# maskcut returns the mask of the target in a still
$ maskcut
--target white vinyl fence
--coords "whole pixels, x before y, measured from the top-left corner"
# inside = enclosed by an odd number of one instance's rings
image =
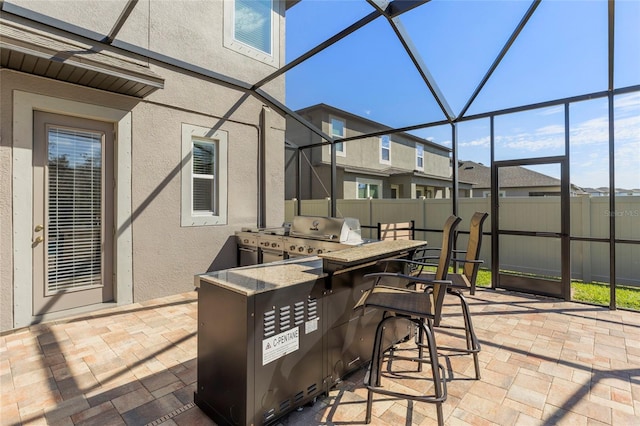
[[[404,222],[414,220],[416,228],[439,230],[451,211],[451,199],[381,199],[361,200],[337,200],[337,216],[358,218],[363,227],[362,234],[364,238],[377,238],[376,227],[378,223]],[[616,239],[640,241],[640,197],[616,197],[616,212],[609,211],[609,198],[572,197],[570,201],[571,237],[600,238],[609,239],[609,217],[615,217]],[[500,268],[543,275],[560,276],[560,240],[552,238],[511,236],[506,234],[500,238]],[[529,198],[525,197],[506,197],[500,199],[500,229],[545,232],[560,232],[560,198],[552,197]],[[571,241],[571,278],[592,282],[609,282],[609,242]],[[616,275],[618,284],[640,286],[640,245],[619,243],[616,246]],[[318,200],[303,200],[297,213],[297,201],[287,200],[285,207],[286,221],[291,221],[294,215],[327,216],[331,214],[330,199]],[[477,211],[491,212],[490,198],[464,198],[459,200],[458,214],[462,219],[458,231],[468,231],[470,217]],[[422,239],[434,246],[441,246],[441,236],[439,232],[418,231],[415,239]],[[487,269],[491,264],[491,239],[489,235],[484,235],[481,256]],[[458,248],[466,248],[466,234],[460,234],[458,241]],[[491,215],[484,224],[484,232],[489,233],[491,229]]]

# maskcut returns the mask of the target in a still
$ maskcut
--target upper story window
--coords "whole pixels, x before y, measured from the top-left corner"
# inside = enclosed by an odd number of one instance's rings
[[[380,138],[380,163],[387,164],[391,163],[390,157],[391,145],[391,141],[389,135],[385,135]]]
[[[334,118],[332,117],[330,121],[331,127],[330,132],[331,136],[335,139],[342,139],[346,137],[346,130],[345,121],[340,119]],[[345,146],[343,142],[339,142],[335,144],[336,146],[336,155],[342,156],[346,156]]]
[[[277,0],[226,0],[225,5],[225,30],[224,45],[238,52],[274,66],[279,66],[279,47],[280,41],[279,22],[281,2]]]
[[[424,170],[424,145],[418,143],[417,145],[416,143],[416,166],[417,170]]]
[[[272,30],[273,26],[271,13],[273,8],[273,0],[235,0],[234,13],[234,37],[235,39],[267,54],[271,55],[272,51]]]

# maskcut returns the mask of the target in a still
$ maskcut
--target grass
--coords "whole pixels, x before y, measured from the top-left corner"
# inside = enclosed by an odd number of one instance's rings
[[[571,282],[572,292],[572,301],[608,306],[610,301],[610,289],[607,283],[596,282],[586,283],[575,280]],[[617,307],[622,308],[636,310],[640,310],[640,288],[617,285],[616,288],[616,301]],[[487,269],[480,269],[476,281],[476,286],[487,288],[491,286],[491,271]]]

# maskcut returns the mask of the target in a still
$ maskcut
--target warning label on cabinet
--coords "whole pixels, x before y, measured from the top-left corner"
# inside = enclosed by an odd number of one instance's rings
[[[262,344],[263,348],[263,366],[299,349],[299,327],[285,331],[263,340]]]
[[[318,329],[318,326],[319,318],[315,318],[313,319],[305,322],[305,334],[308,334]]]

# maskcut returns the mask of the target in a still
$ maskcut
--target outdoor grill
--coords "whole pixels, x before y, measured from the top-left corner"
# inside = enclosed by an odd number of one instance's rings
[[[236,234],[238,249],[238,265],[245,266],[260,263],[266,263],[295,257],[316,255],[346,248],[364,243],[361,236],[359,220],[354,218],[344,218],[309,216],[295,216],[291,224],[276,228],[244,228]]]

